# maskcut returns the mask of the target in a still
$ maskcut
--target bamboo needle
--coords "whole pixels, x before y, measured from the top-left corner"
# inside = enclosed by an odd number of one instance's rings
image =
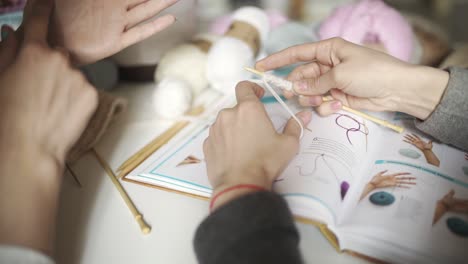
[[[144,147],[124,162],[117,170],[117,172],[122,172],[119,174],[119,178],[125,176],[143,161],[169,140],[189,123],[185,121],[182,121],[177,123],[170,128],[166,132],[159,136],[154,139]],[[197,116],[201,114],[205,111],[205,107],[201,105],[201,106],[194,107],[191,111],[186,114],[189,116]]]
[[[104,169],[109,177],[130,210],[139,226],[143,234],[148,234],[151,232],[151,228],[145,221],[142,214],[138,210],[117,178],[110,167],[107,163],[98,153],[94,148],[92,151],[100,164]]]
[[[341,107],[343,110],[361,117],[375,123],[380,125],[391,129],[401,134],[404,130],[404,128],[400,126],[395,125],[385,120],[380,119],[372,116],[368,114],[362,112],[351,108],[346,106]],[[262,77],[266,74],[265,73],[251,68],[245,67],[245,70]],[[332,100],[329,96],[326,96],[322,97],[323,101],[330,101]]]

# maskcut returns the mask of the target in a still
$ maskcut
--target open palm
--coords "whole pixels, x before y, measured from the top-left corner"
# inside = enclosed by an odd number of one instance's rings
[[[91,63],[112,55],[165,29],[175,22],[175,17],[169,14],[161,16],[154,20],[151,19],[165,9],[175,4],[178,0],[69,0],[65,1],[56,1],[56,9],[53,30],[52,40],[55,44],[66,47],[71,53],[76,62],[82,64]]]
[[[404,142],[414,145],[414,146],[422,151],[427,150],[432,150],[433,146],[433,142],[431,141],[426,142],[421,139],[420,137],[415,134],[407,134],[405,137]]]
[[[405,188],[409,188],[410,185],[414,185],[416,184],[413,180],[417,179],[414,177],[409,177],[404,175],[410,175],[410,173],[398,173],[386,175],[385,174],[388,170],[380,172],[374,176],[370,183],[375,186],[375,188],[397,187]]]

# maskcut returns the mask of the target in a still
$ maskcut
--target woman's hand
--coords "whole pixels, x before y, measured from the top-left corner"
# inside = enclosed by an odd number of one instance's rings
[[[50,17],[53,6],[52,2],[47,0],[35,0],[30,8],[33,12],[25,17],[22,40],[10,29],[7,39],[2,42],[0,49],[0,104],[2,108],[0,114],[0,196],[0,244],[15,245],[32,248],[50,254],[53,246],[56,212],[64,164],[67,153],[81,135],[97,106],[97,93],[80,72],[71,66],[67,53],[60,49],[51,49],[46,41]]]
[[[179,0],[55,0],[56,4],[55,15],[52,38],[53,42],[68,49],[71,53],[74,61],[80,64],[85,64],[94,62],[117,53],[127,47],[137,43],[165,29],[174,23],[176,19],[172,14],[164,15],[152,21],[147,21],[174,4]]]
[[[207,166],[208,176],[214,190],[214,194],[231,186],[242,184],[253,184],[267,189],[271,189],[273,182],[286,167],[297,152],[299,147],[300,126],[292,118],[287,124],[282,134],[277,133],[262,104],[259,99],[264,93],[263,89],[257,85],[249,82],[242,82],[236,87],[237,106],[221,111],[216,121],[211,127],[209,136],[204,143],[204,150]],[[241,190],[237,192],[231,192],[220,197],[217,201],[215,207],[247,191]],[[311,112],[302,112],[297,115],[305,125],[311,121]]]
[[[339,38],[334,38],[318,42],[295,46],[272,55],[258,62],[256,68],[262,71],[267,71],[296,63],[306,63],[298,67],[289,75],[288,79],[294,82],[294,90],[300,97],[301,104],[307,106],[318,106],[318,112],[324,116],[339,111],[344,104],[352,108],[376,111],[398,111],[407,113],[421,119],[426,119],[432,112],[439,102],[447,85],[449,76],[447,72],[433,68],[408,64],[384,53],[380,52],[351,43]],[[323,102],[321,96],[329,92],[336,100],[328,102]],[[293,96],[289,92],[286,96]]]

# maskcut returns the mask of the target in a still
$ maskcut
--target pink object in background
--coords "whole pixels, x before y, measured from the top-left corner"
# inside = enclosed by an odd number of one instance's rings
[[[339,7],[333,11],[331,15],[323,21],[318,32],[321,40],[336,37],[341,37],[346,40],[358,44],[382,44],[390,55],[405,61],[410,61],[412,55],[414,44],[414,37],[411,25],[408,22],[397,10],[387,5],[382,0],[363,0]]]
[[[232,15],[226,15],[218,18],[214,21],[210,27],[210,32],[219,35],[223,35],[228,29],[232,22]],[[271,29],[277,28],[279,26],[289,21],[289,19],[279,11],[275,10],[268,10],[270,11],[266,11],[270,21],[270,25]]]

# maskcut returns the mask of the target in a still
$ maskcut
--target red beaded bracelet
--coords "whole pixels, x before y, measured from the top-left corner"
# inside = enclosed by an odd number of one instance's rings
[[[215,195],[212,199],[210,203],[210,211],[212,211],[212,209],[217,199],[222,195],[231,191],[241,189],[251,189],[261,191],[265,191],[267,190],[263,187],[251,184],[240,184],[238,185],[232,186],[223,190]]]

